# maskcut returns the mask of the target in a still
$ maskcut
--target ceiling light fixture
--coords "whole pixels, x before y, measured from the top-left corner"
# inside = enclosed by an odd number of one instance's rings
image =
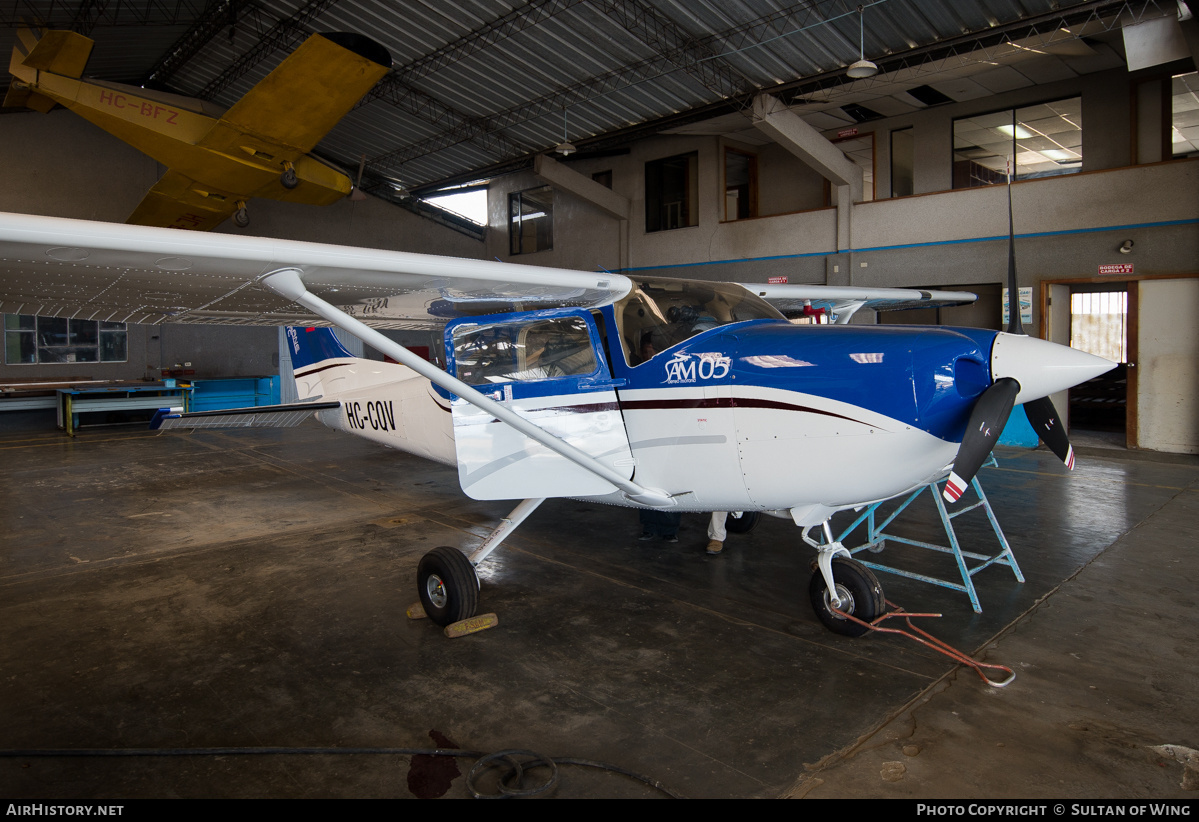
[[[1019,139],[1027,139],[1035,136],[1034,133],[1028,130],[1022,126],[1017,124],[1010,125],[1004,124],[996,127],[997,130],[1009,136]]]
[[[567,110],[564,108],[564,132],[563,141],[555,147],[555,151],[566,157],[578,150],[568,139]]]
[[[849,66],[847,70],[847,75],[852,78],[857,79],[869,78],[875,75],[879,72],[878,65],[864,58],[864,7],[860,4],[857,9],[860,17],[860,59]]]

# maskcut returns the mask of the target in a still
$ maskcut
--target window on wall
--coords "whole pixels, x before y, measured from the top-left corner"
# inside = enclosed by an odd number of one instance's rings
[[[954,120],[953,188],[957,189],[1006,182],[1009,159],[1015,154],[1013,179],[1026,179],[1076,173],[1082,166],[1082,134],[1081,97]]]
[[[694,152],[689,154],[670,157],[646,163],[645,177],[646,232],[654,232],[698,225],[698,153]]]
[[[891,132],[891,197],[909,196],[914,194],[914,139],[912,127]]]
[[[553,246],[553,190],[548,186],[509,194],[510,234],[510,254],[515,255],[550,250]]]
[[[726,147],[724,158],[725,192],[724,219],[728,221],[758,217],[758,172],[756,155]]]
[[[127,329],[125,323],[20,315],[4,315],[5,363],[11,365],[92,362],[127,362]]]
[[[1172,78],[1172,122],[1171,137],[1173,157],[1187,157],[1199,155],[1199,71],[1178,75]]]

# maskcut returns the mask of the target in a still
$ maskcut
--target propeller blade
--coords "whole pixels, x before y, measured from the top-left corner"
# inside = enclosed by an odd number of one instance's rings
[[[1074,466],[1074,454],[1068,437],[1054,406],[1047,396],[1024,404],[1024,408],[1030,423],[1040,438],[1053,453],[1058,456],[1071,471]]]
[[[1020,389],[1019,383],[1013,378],[1001,378],[981,394],[972,411],[969,422],[948,480],[943,491],[943,497],[949,502],[956,502],[992,450],[1008,420],[1016,397]]]

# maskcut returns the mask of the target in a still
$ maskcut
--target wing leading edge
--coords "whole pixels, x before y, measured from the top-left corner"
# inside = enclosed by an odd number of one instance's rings
[[[309,311],[259,285],[261,279],[280,268],[297,270],[307,290],[375,328],[438,327],[454,316],[495,310],[496,302],[511,310],[568,306],[597,307],[625,296],[631,288],[630,280],[620,275],[507,264],[499,262],[223,234],[202,234],[155,227],[112,224],[0,212],[0,308],[1,312],[151,324],[172,322],[277,326],[325,323]]]

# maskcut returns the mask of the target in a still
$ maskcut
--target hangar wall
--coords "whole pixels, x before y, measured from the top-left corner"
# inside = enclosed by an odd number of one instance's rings
[[[0,211],[115,222],[123,222],[165,170],[158,163],[72,113],[60,109],[44,115],[33,112],[7,114],[0,119],[0,154],[11,159],[0,167]],[[187,366],[197,378],[271,375],[278,373],[277,331],[273,328],[131,325],[128,329],[128,360],[123,363],[76,363],[33,365],[0,365],[0,380],[59,379],[130,379],[157,378],[162,370]],[[217,231],[221,232],[479,258],[483,255],[483,244],[376,198],[356,202],[346,199],[325,208],[261,200],[250,202],[251,226],[243,232],[228,222]]]
[[[1139,342],[1137,392],[1143,400],[1139,404],[1138,445],[1148,449],[1179,453],[1199,453],[1199,352],[1199,336],[1194,329],[1195,318],[1199,313],[1199,279],[1176,279],[1138,282]]]
[[[1020,282],[1028,287],[1047,279],[1095,277],[1102,263],[1133,263],[1137,275],[1199,274],[1199,160],[1162,160],[1162,106],[1169,106],[1169,95],[1160,95],[1161,77],[1135,81],[1122,68],[858,124],[858,134],[874,134],[876,199],[850,208],[849,246],[838,250],[838,210],[831,206],[731,221],[723,220],[723,147],[751,150],[758,156],[761,212],[769,214],[780,200],[768,200],[766,191],[795,191],[790,201],[800,205],[823,193],[823,181],[798,159],[773,145],[753,147],[719,136],[661,136],[634,143],[625,155],[558,161],[585,177],[611,170],[612,189],[631,203],[627,226],[564,190],[554,193],[554,249],[530,254],[507,254],[507,195],[546,183],[529,171],[492,181],[488,253],[522,263],[759,282],[783,275],[791,282],[867,286],[962,286],[1004,282],[1006,275],[1007,196],[1003,186],[952,190],[953,119],[1080,95],[1083,112],[1083,165],[1080,173],[1018,182],[1013,188]],[[698,225],[663,231],[645,231],[646,162],[693,152],[698,156]],[[890,199],[890,134],[911,127],[915,135],[914,195]],[[1135,241],[1132,255],[1119,254],[1116,250],[1127,238]],[[1133,151],[1143,164],[1133,166]]]

